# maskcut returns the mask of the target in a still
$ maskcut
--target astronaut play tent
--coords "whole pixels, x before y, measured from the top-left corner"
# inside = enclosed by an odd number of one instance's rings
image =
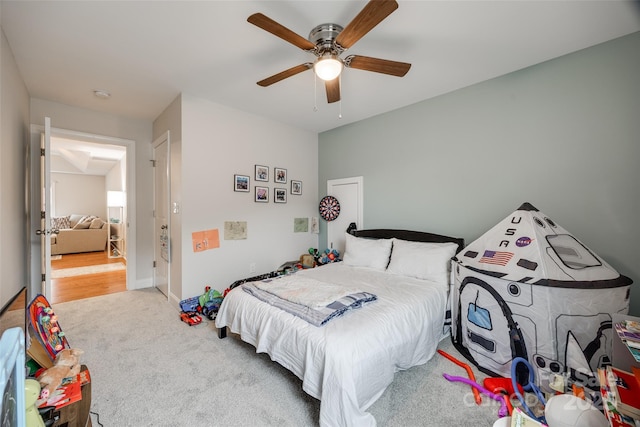
[[[524,203],[521,207],[464,249],[453,259],[454,282],[452,286],[452,338],[456,348],[481,369],[490,374],[511,378],[511,360],[516,357],[526,358],[533,367],[536,381],[543,390],[550,391],[549,383],[557,373],[591,388],[597,386],[594,373],[598,367],[608,363],[612,344],[612,313],[627,313],[631,280],[620,274],[578,240],[529,203]]]

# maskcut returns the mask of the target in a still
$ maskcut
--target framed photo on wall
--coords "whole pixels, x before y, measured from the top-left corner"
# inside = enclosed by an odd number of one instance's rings
[[[279,168],[277,167],[275,168],[274,169],[274,182],[284,184],[286,184],[287,180],[287,170],[283,168]]]
[[[268,182],[269,180],[269,168],[266,166],[259,165],[255,165],[255,175],[254,179],[257,181],[261,181]]]
[[[274,203],[286,203],[287,201],[287,192],[286,188],[274,188]]]
[[[292,195],[301,195],[302,193],[302,182],[300,181],[295,180],[291,180],[291,190],[290,190]]]
[[[255,189],[255,202],[267,203],[269,199],[269,188],[267,187],[256,186]]]
[[[234,174],[234,191],[241,192],[250,192],[249,188],[250,180],[249,176],[241,175],[236,174],[235,176]]]

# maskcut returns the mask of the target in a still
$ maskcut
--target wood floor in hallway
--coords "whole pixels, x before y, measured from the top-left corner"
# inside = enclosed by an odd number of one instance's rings
[[[126,269],[111,272],[92,274],[61,278],[51,280],[52,288],[51,303],[59,303],[125,291],[126,289]],[[93,252],[74,254],[64,254],[61,259],[51,261],[52,271],[69,268],[80,267],[112,263],[122,263],[126,265],[126,260],[123,258],[109,258],[106,251],[101,252]]]

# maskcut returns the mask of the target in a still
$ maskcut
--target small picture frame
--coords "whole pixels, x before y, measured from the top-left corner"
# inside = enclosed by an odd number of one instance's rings
[[[269,200],[269,188],[267,187],[256,186],[255,189],[255,202],[263,203],[267,203]]]
[[[255,175],[254,180],[259,181],[268,182],[269,180],[269,169],[267,166],[259,165],[255,165]]]
[[[286,188],[274,188],[274,203],[286,203],[287,201],[287,192]]]
[[[274,169],[274,182],[282,184],[286,184],[287,182],[287,170],[283,168],[279,168],[277,167],[275,168]]]
[[[234,174],[234,191],[239,192],[249,192],[250,190],[250,177],[245,175]]]
[[[291,181],[291,187],[290,191],[292,195],[301,195],[302,193],[302,181],[292,180]]]

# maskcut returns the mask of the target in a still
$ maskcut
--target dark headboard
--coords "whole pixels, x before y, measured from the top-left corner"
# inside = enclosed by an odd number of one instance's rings
[[[458,249],[456,253],[460,251],[464,248],[464,239],[448,236],[440,235],[432,233],[408,230],[388,229],[380,229],[358,230],[356,228],[355,223],[351,223],[347,230],[347,232],[356,237],[371,238],[395,238],[403,240],[419,242],[442,243],[452,242],[458,244]]]

